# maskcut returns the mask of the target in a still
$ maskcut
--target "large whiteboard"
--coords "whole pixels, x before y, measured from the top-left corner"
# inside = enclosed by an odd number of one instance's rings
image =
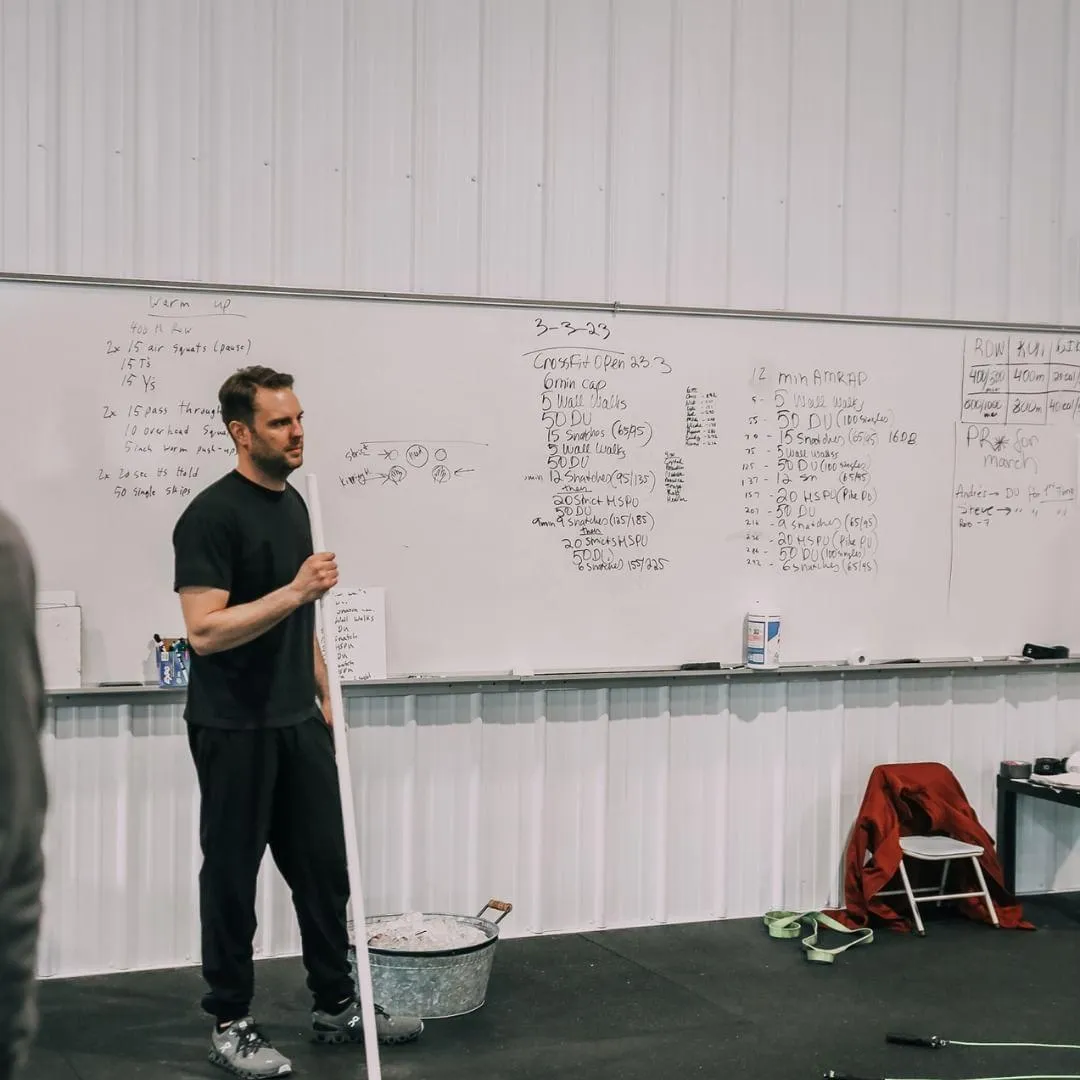
[[[306,414],[306,467],[318,477],[328,544],[338,553],[344,586],[385,589],[389,675],[643,668],[710,660],[740,661],[744,612],[765,607],[782,618],[785,662],[842,660],[858,652],[877,658],[1015,654],[1026,640],[1069,643],[1076,635],[1076,507],[1080,334],[372,299],[233,291],[8,280],[0,282],[0,327],[6,379],[0,409],[9,449],[0,495],[30,532],[43,589],[74,590],[83,609],[85,682],[144,678],[152,635],[181,632],[179,606],[171,591],[171,529],[187,498],[233,466],[231,446],[216,414],[216,388],[235,367],[258,361],[293,372]]]

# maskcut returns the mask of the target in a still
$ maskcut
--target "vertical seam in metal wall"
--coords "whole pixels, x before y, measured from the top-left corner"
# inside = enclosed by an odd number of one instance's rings
[[[120,224],[126,234],[126,262],[129,267],[137,266],[138,234],[138,221],[137,214],[139,182],[139,157],[137,137],[139,59],[138,40],[138,7],[130,0],[123,20],[125,31],[121,39],[121,43],[130,42],[131,48],[130,65],[127,61],[122,44],[120,50],[121,85],[130,88],[121,119],[121,140],[123,147],[124,175],[130,182],[122,213],[126,215]],[[85,236],[86,209],[84,184],[80,184],[81,214]],[[81,134],[81,162],[86,161],[86,144],[84,130]],[[86,270],[84,245],[80,244],[80,270]],[[83,69],[85,72],[85,36],[83,42]],[[106,169],[105,180],[109,176]],[[126,81],[123,73],[127,73]]]
[[[121,107],[117,110],[120,136],[116,141],[123,149],[116,149],[116,153],[121,154],[121,189],[131,170],[134,156],[124,137],[131,129],[127,122],[134,93],[124,94],[138,61],[134,57],[128,65],[125,47],[133,18],[128,17],[129,4],[119,6],[119,31],[115,48],[119,52],[120,89]],[[81,273],[86,265],[86,184],[82,182],[77,185],[79,231],[76,261],[68,246],[71,240],[66,226],[60,229],[67,253],[64,265],[67,271],[76,274]],[[85,176],[86,148],[86,93],[81,91],[78,95],[79,106],[77,159],[80,176]],[[103,193],[100,215],[108,231],[119,229],[120,247],[124,249],[124,236],[130,243],[133,233],[123,218],[117,223],[110,220],[108,195]],[[85,18],[81,26],[79,45],[79,69],[85,79],[87,48]],[[110,170],[108,152],[102,167],[102,184],[107,192]],[[66,177],[70,162],[65,154],[61,161],[61,175]],[[109,265],[107,242],[97,265]],[[65,118],[68,129],[76,122],[73,109]],[[110,126],[106,121],[105,128],[106,144],[111,143]],[[126,251],[126,265],[133,265],[133,251]],[[124,198],[123,205],[130,207],[132,200]]]
[[[481,882],[479,849],[483,826],[482,816],[484,772],[484,724],[483,693],[474,691],[468,698],[470,708],[469,723],[471,731],[471,757],[467,795],[467,811],[468,833],[465,843],[464,893],[468,896],[470,905],[479,900],[483,886]]]
[[[778,908],[783,906],[787,873],[786,817],[788,772],[787,763],[787,754],[790,750],[788,734],[790,691],[791,682],[785,681],[783,685],[783,720],[779,729],[783,746],[781,752],[776,755],[773,765],[773,777],[772,834],[770,838],[770,846],[772,857],[772,869],[768,886],[768,908]],[[763,689],[758,705],[767,700],[768,689]],[[761,710],[756,720],[762,722]]]
[[[671,0],[669,56],[668,151],[665,253],[665,304],[673,304],[673,280],[677,246],[675,201],[680,182],[677,151],[677,118],[682,97],[681,90],[678,43],[681,37],[681,0]]]
[[[8,30],[5,16],[6,6],[0,2],[0,105],[6,95],[4,58],[8,41]],[[0,188],[6,188],[4,181],[7,170],[10,164],[6,147],[6,125],[5,121],[6,111],[0,106]],[[7,211],[7,199],[0,207],[0,256],[6,269],[11,264],[10,255],[5,246]]]
[[[417,905],[415,885],[415,838],[417,830],[416,774],[419,743],[419,729],[416,712],[417,698],[415,694],[409,694],[404,701],[404,729],[409,735],[409,750],[408,761],[402,793],[402,820],[408,823],[403,831],[405,851],[402,863],[402,894],[405,899],[407,910],[414,910]]]
[[[593,881],[593,917],[587,924],[597,929],[604,929],[608,923],[606,885],[609,859],[608,846],[609,839],[608,810],[611,791],[611,687],[605,687],[596,695],[599,711],[598,717],[603,735],[601,743],[599,766],[600,779],[594,837],[597,857]],[[579,709],[582,703],[591,699],[591,693],[578,694]]]
[[[45,225],[46,256],[41,263],[54,268],[58,266],[60,246],[59,217],[61,184],[57,158],[58,149],[62,141],[60,134],[60,78],[59,25],[61,20],[56,7],[52,6],[46,23],[48,32],[45,46],[48,92],[45,111],[46,115],[43,148],[48,215]]]
[[[55,147],[53,153],[55,184],[55,229],[53,257],[51,265],[60,273],[74,271],[67,258],[63,239],[68,233],[67,215],[65,211],[66,201],[62,195],[66,173],[67,155],[65,151],[67,146],[66,129],[64,125],[63,95],[64,81],[63,75],[67,38],[67,20],[58,16],[55,25],[56,45],[55,52],[56,64],[53,107]]]
[[[104,740],[102,718],[106,706],[94,705],[79,708],[74,734],[76,739],[86,738],[93,748],[88,762],[73,785],[74,793],[85,796],[85,802],[72,805],[73,830],[79,830],[85,822],[84,842],[72,852],[71,867],[80,882],[86,882],[79,906],[74,913],[72,941],[77,942],[76,953],[79,958],[79,971],[88,972],[89,966],[87,962],[91,937],[96,941],[108,940],[103,933],[102,898],[104,886],[101,872],[105,849],[102,806],[104,791],[101,744]],[[84,876],[84,868],[93,867],[93,877],[88,873]],[[108,942],[107,948],[114,948],[114,942]],[[89,927],[89,933],[82,932],[84,927]]]
[[[143,95],[139,92],[143,68],[140,45],[142,20],[137,0],[132,0],[132,65],[133,69],[132,90],[133,104],[132,109],[131,154],[134,159],[131,198],[131,220],[132,224],[130,262],[134,274],[145,277],[146,265],[143,257],[144,247],[143,234],[145,229],[143,209],[143,140],[139,139],[140,117],[143,110]]]
[[[829,771],[829,798],[830,820],[832,827],[829,842],[829,857],[832,868],[827,896],[830,903],[840,906],[844,900],[846,837],[842,815],[843,809],[843,693],[842,684],[833,699],[835,703],[830,711],[839,711],[839,725],[840,737],[830,745]]]
[[[890,693],[892,720],[890,724],[891,755],[894,760],[899,759],[900,735],[901,700],[901,677],[898,675],[888,681]]]
[[[950,676],[950,689],[948,701],[949,707],[949,739],[947,764],[955,761],[957,753],[957,724],[956,682],[954,677]]]
[[[840,312],[849,312],[848,293],[848,223],[849,211],[847,197],[850,180],[850,123],[852,76],[852,56],[851,52],[852,32],[852,0],[847,0],[845,23],[845,72],[843,134],[843,164],[841,182],[841,222]]]
[[[1000,316],[1008,320],[1012,309],[1011,273],[1010,268],[1012,252],[1011,224],[1013,215],[1012,208],[1012,178],[1014,155],[1014,132],[1017,65],[1017,53],[1016,38],[1018,26],[1018,9],[1017,0],[1012,0],[1012,32],[1009,38],[1009,76],[1007,81],[1010,89],[1007,111],[1007,145],[1008,159],[1004,170],[1005,188],[1004,213],[1005,217],[1004,238],[1004,257],[999,271],[1004,275],[1004,304]]]
[[[115,876],[112,883],[116,890],[116,894],[127,898],[125,904],[117,904],[111,911],[122,929],[122,940],[117,943],[120,951],[119,962],[122,970],[129,970],[133,964],[132,931],[134,925],[130,887],[130,870],[134,860],[130,857],[129,830],[133,816],[130,811],[131,801],[131,773],[133,742],[133,726],[132,705],[124,704],[118,707],[118,743],[124,747],[123,753],[119,755],[122,771],[118,790],[114,794],[114,803],[116,814],[116,855]]]
[[[475,287],[477,295],[482,295],[484,291],[484,248],[485,230],[484,173],[485,129],[486,125],[484,84],[486,73],[485,66],[486,52],[485,45],[487,20],[486,16],[487,8],[486,0],[479,0],[477,12],[478,60],[477,139],[477,150],[475,190],[474,194],[476,209],[476,250]]]
[[[718,713],[717,720],[721,722],[723,731],[722,760],[724,774],[721,780],[722,795],[716,802],[721,811],[721,821],[717,823],[716,835],[719,849],[715,860],[713,878],[715,918],[725,918],[730,908],[730,865],[731,849],[730,830],[732,814],[731,774],[732,770],[731,755],[732,719],[731,694],[732,682],[728,681],[724,686],[717,700]]]
[[[187,277],[186,268],[190,263],[190,249],[199,246],[197,227],[192,229],[190,205],[193,198],[197,208],[198,198],[197,175],[193,176],[191,170],[191,150],[197,143],[198,122],[197,118],[199,93],[197,89],[193,95],[195,108],[185,109],[175,131],[178,187],[177,198],[177,217],[179,225],[175,254],[169,253],[182,273]],[[199,73],[200,63],[198,25],[200,0],[190,0],[190,14],[195,20],[194,30],[184,14],[178,14],[174,38],[170,36],[163,26],[161,35],[163,48],[171,48],[176,41],[182,43],[179,50]],[[185,101],[184,63],[179,61],[176,65],[175,84],[170,84],[177,96],[177,101]],[[159,266],[166,262],[159,251]],[[195,138],[191,133],[194,126]]]
[[[553,53],[552,44],[552,16],[551,0],[545,0],[544,11],[544,38],[543,103],[542,128],[543,137],[541,166],[540,245],[540,297],[548,297],[551,200],[550,194],[553,183],[553,129],[551,97],[555,81],[552,76]]]
[[[282,173],[280,151],[282,143],[279,130],[281,111],[279,93],[281,66],[279,60],[279,43],[281,36],[280,16],[281,0],[276,0],[271,8],[270,25],[270,60],[271,82],[269,97],[271,111],[270,126],[270,176],[269,209],[271,217],[270,226],[270,273],[272,280],[281,281],[281,234],[283,214],[279,205]]]
[[[1062,205],[1062,250],[1060,256],[1063,268],[1060,296],[1059,321],[1064,321],[1067,305],[1080,304],[1080,232],[1066,235],[1064,216],[1066,208]],[[1078,11],[1075,4],[1067,3],[1063,36],[1066,43],[1064,47],[1065,57],[1065,89],[1068,87],[1068,73],[1073,30],[1073,19]],[[1063,156],[1062,193],[1069,189],[1069,176],[1066,164],[1071,156],[1076,161],[1077,154]],[[1067,134],[1070,106],[1067,98],[1063,113],[1063,131]],[[1074,132],[1073,139],[1080,139],[1080,133]],[[1080,174],[1074,180],[1080,185]],[[1080,55],[1074,60],[1080,65]],[[1080,93],[1076,100],[1080,106]],[[1080,112],[1076,118],[1080,121]]]
[[[817,891],[817,866],[821,847],[812,840],[804,847],[799,832],[800,822],[795,822],[794,843],[789,843],[787,830],[784,831],[783,873],[778,898],[783,905],[788,899],[795,899],[795,906],[821,900]],[[783,815],[786,821],[788,807],[792,804],[791,787],[800,773],[798,757],[793,754],[793,735],[802,720],[793,716],[792,697],[792,682],[787,682],[785,687],[784,748],[784,782],[781,795]],[[809,686],[802,686],[802,696],[813,694],[813,716],[823,716],[822,695],[826,684],[822,682]],[[822,777],[816,768],[809,779],[813,786],[812,795],[815,805]],[[819,827],[817,815],[802,811],[802,816],[808,817],[816,834]],[[795,803],[798,810],[805,805],[796,797]],[[810,797],[810,792],[801,792],[802,798]]]
[[[1059,238],[1057,246],[1057,256],[1053,261],[1053,270],[1057,279],[1056,298],[1054,317],[1059,322],[1064,318],[1065,302],[1065,291],[1067,276],[1065,272],[1068,239],[1064,230],[1067,150],[1069,105],[1066,94],[1069,76],[1070,12],[1069,0],[1061,0],[1061,72],[1062,84],[1060,132],[1057,149],[1058,159],[1055,174],[1056,185],[1055,212],[1055,231]]]
[[[895,300],[891,306],[894,314],[902,317],[906,311],[904,291],[905,239],[904,188],[907,145],[906,140],[908,112],[907,94],[908,76],[907,64],[911,14],[911,6],[908,0],[901,0],[902,30],[900,36],[900,120],[898,131],[900,150],[898,158],[895,218],[897,233],[896,263],[897,275]]]
[[[413,62],[411,125],[411,173],[410,252],[409,288],[416,291],[417,283],[418,247],[422,238],[422,227],[418,219],[418,211],[421,158],[421,143],[423,136],[420,120],[420,109],[422,72],[420,60],[421,54],[421,34],[420,0],[412,0],[412,28]]]
[[[48,901],[48,889],[57,870],[50,851],[50,842],[56,833],[53,823],[58,800],[51,792],[56,774],[56,744],[57,708],[53,703],[46,704],[40,742],[42,761],[48,786],[48,809],[42,846],[45,863],[44,900],[40,933],[39,959],[38,964],[42,976],[55,976],[61,969],[61,959],[55,946],[56,935],[54,929],[62,925],[63,912],[66,905],[62,894],[56,908],[50,908]],[[4,17],[0,3],[0,21]],[[69,893],[68,903],[72,903]]]
[[[61,238],[60,223],[62,176],[59,166],[59,154],[63,141],[61,134],[61,27],[63,20],[53,5],[48,23],[49,35],[46,45],[47,64],[52,66],[48,82],[50,89],[47,114],[45,150],[48,199],[50,206],[49,218],[46,224],[46,239],[48,243],[48,258],[42,261],[51,268],[58,268],[60,264]]]
[[[604,301],[614,301],[618,299],[612,292],[613,279],[615,271],[614,264],[617,257],[616,230],[616,200],[613,188],[614,176],[615,132],[619,111],[616,96],[617,21],[615,11],[615,0],[608,0],[607,37],[607,93],[604,190],[605,196],[605,221],[606,225],[603,297]]]
[[[1054,808],[1055,827],[1051,832],[1051,867],[1060,866],[1074,845],[1065,846],[1064,837],[1068,835],[1068,821],[1076,820],[1072,814],[1065,815],[1073,807],[1059,806]],[[1060,734],[1061,672],[1050,672],[1053,682],[1054,726],[1055,742],[1060,743]],[[1069,20],[1067,5],[1064,16],[1062,37],[1066,43],[1064,49],[1066,65],[1068,58]],[[1067,66],[1062,67],[1063,77],[1067,86],[1068,70]],[[1068,112],[1067,101],[1063,106],[1063,118]],[[996,788],[994,806],[996,811]],[[1064,166],[1064,148],[1062,165]],[[1062,148],[1065,145],[1063,137]]]
[[[26,76],[23,90],[24,98],[25,144],[22,149],[23,155],[23,167],[27,193],[33,190],[30,145],[32,140],[31,77],[31,10],[38,7],[28,2],[26,6],[26,18],[24,26],[24,39],[22,43],[22,49],[26,62]],[[32,252],[31,222],[26,214],[25,229],[25,248],[23,255],[24,265],[33,265]]]
[[[533,767],[531,779],[532,795],[531,805],[532,811],[531,832],[532,842],[530,846],[531,870],[529,885],[529,902],[526,917],[526,928],[540,934],[545,928],[544,921],[543,890],[546,811],[545,787],[547,772],[547,691],[540,689],[531,694],[533,709],[533,727],[534,746]],[[530,915],[533,923],[529,927]]]
[[[196,222],[192,232],[196,238],[196,248],[193,261],[200,276],[220,279],[220,262],[214,249],[214,237],[221,243],[228,235],[227,229],[214,229],[214,215],[219,212],[221,196],[214,197],[215,191],[221,193],[227,186],[222,175],[217,175],[218,183],[213,182],[217,163],[212,148],[212,131],[217,129],[207,121],[210,103],[220,99],[221,86],[215,86],[217,72],[213,60],[213,16],[202,1],[198,0],[195,42],[197,51],[196,66],[199,76],[194,113],[196,171],[195,179]],[[225,124],[224,111],[216,123]]]
[[[787,309],[789,305],[791,244],[792,160],[794,81],[795,26],[795,0],[789,0],[788,7],[787,106],[786,156],[785,167],[784,220],[784,257],[782,295],[782,308]]]
[[[354,80],[355,67],[351,61],[354,30],[352,14],[353,6],[350,0],[341,0],[341,35],[342,91],[341,142],[336,155],[340,163],[341,225],[342,237],[338,277],[343,288],[347,288],[352,284],[349,273],[349,255],[352,239],[352,223],[350,194],[351,188],[352,110],[356,90]]]
[[[963,14],[964,0],[956,0],[956,12],[955,31],[956,41],[954,79],[953,160],[951,211],[952,222],[951,237],[951,267],[949,293],[948,317],[957,318],[956,304],[959,240],[959,220],[960,192],[959,188],[961,107],[963,84],[964,23]]]
[[[736,1],[732,0],[729,6],[729,12],[728,99],[729,114],[728,119],[728,142],[726,168],[726,193],[725,264],[724,295],[721,306],[729,306],[732,293],[732,231],[734,194],[733,189],[736,104],[736,63],[738,22]]]
[[[661,685],[658,697],[658,710],[663,722],[664,736],[664,760],[658,772],[658,792],[657,803],[660,820],[657,829],[660,850],[655,872],[658,878],[654,885],[654,906],[653,916],[656,922],[662,924],[667,922],[670,909],[668,892],[672,884],[671,863],[671,810],[670,805],[672,753],[671,685]]]

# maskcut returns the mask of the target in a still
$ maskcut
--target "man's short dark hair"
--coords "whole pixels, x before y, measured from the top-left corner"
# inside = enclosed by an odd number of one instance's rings
[[[291,389],[294,381],[293,376],[265,366],[256,365],[237,370],[221,386],[218,397],[223,421],[227,429],[232,420],[239,420],[251,429],[254,425],[255,396],[259,387],[271,390]]]

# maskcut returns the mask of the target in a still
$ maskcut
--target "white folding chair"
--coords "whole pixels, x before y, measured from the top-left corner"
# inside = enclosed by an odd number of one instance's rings
[[[922,903],[936,902],[939,907],[942,901],[982,896],[985,902],[995,928],[1000,925],[978,858],[983,852],[982,846],[967,843],[946,836],[929,835],[925,836],[905,836],[900,838],[900,845],[903,855],[898,868],[904,888],[880,892],[879,896],[906,894],[911,906],[918,934],[925,937],[925,931],[918,905]],[[953,859],[969,858],[980,886],[979,890],[968,892],[946,893],[945,888],[948,871]],[[940,887],[928,886],[913,889],[905,863],[906,858],[930,862],[944,862]],[[929,894],[916,897],[916,893]]]

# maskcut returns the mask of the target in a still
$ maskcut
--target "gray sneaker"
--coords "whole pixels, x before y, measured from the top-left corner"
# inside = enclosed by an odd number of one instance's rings
[[[320,1010],[313,1010],[312,1023],[315,1041],[325,1043],[362,1042],[364,1037],[362,1012],[360,1002],[354,999],[345,1006],[341,1012],[333,1014]],[[417,1039],[424,1029],[423,1021],[418,1017],[392,1016],[377,1004],[375,1005],[376,1033],[380,1044],[396,1044],[408,1042]]]
[[[233,1023],[222,1032],[215,1026],[212,1035],[212,1044],[209,1056],[210,1061],[241,1077],[252,1078],[264,1078],[290,1075],[292,1071],[291,1062],[274,1048],[258,1029],[250,1016]]]

